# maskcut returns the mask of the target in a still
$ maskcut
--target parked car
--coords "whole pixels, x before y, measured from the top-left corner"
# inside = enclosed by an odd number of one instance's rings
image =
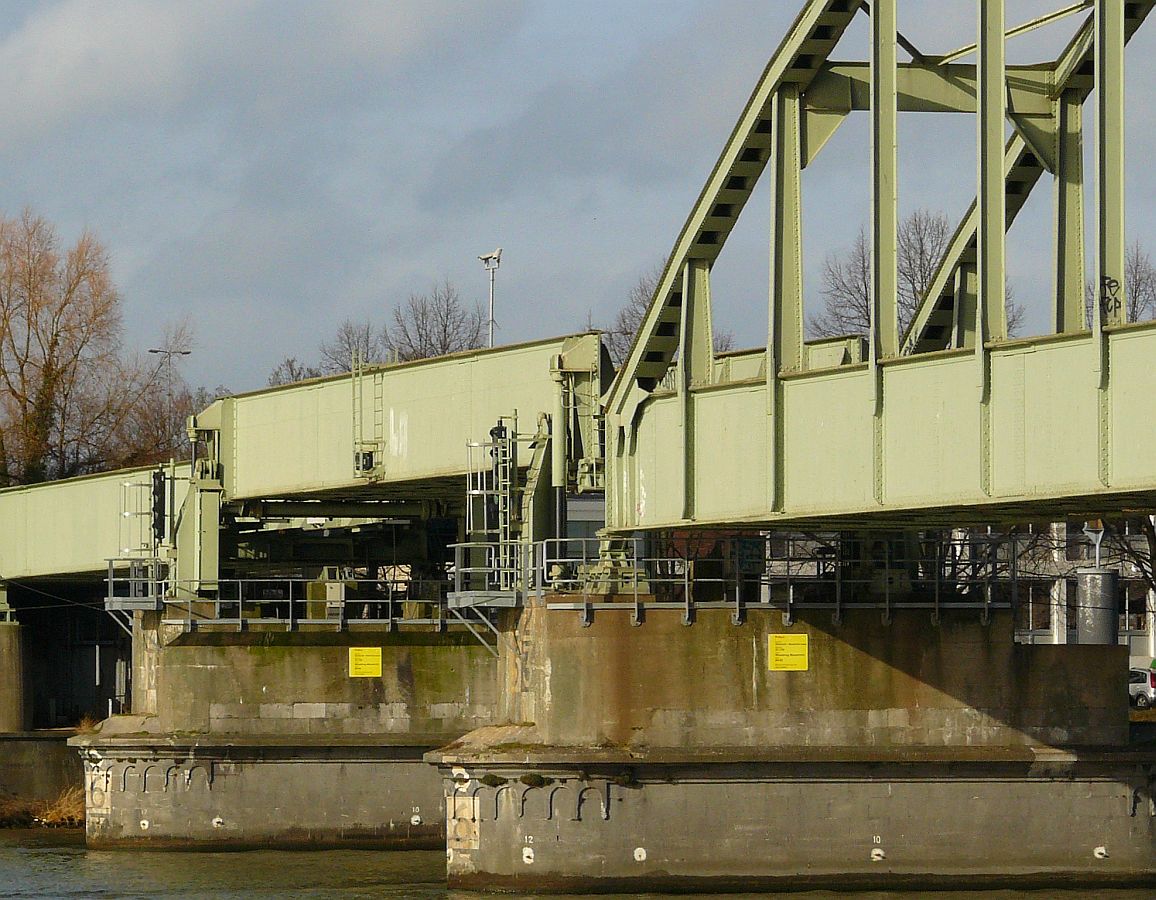
[[[1129,701],[1140,709],[1147,709],[1156,704],[1156,669],[1131,668],[1129,680]]]

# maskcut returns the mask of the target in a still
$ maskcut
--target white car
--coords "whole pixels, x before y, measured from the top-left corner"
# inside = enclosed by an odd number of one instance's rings
[[[1147,709],[1156,704],[1156,669],[1131,668],[1129,680],[1129,701],[1140,709]]]

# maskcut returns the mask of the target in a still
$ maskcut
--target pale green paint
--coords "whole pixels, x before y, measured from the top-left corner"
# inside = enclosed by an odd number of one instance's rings
[[[695,456],[697,513],[693,521],[682,518],[664,486],[676,474],[668,440],[678,416],[677,398],[669,393],[649,399],[641,412],[636,453],[627,457],[636,491],[628,514],[609,523],[617,529],[744,523],[774,526],[838,520],[866,523],[907,510],[930,510],[962,520],[988,517],[981,507],[1007,504],[1018,518],[1051,514],[1076,497],[1081,510],[1118,510],[1156,502],[1156,483],[1149,456],[1140,450],[1156,439],[1156,427],[1146,407],[1156,391],[1156,374],[1148,362],[1156,352],[1156,325],[1144,324],[1108,334],[1114,360],[1128,378],[1112,382],[1113,482],[1106,488],[1099,482],[1097,462],[1098,405],[1093,335],[1061,336],[991,345],[991,494],[984,490],[980,419],[973,354],[968,351],[903,358],[883,364],[883,496],[880,504],[874,496],[872,374],[868,366],[853,366],[781,379],[784,444],[772,449],[760,415],[765,403],[765,384],[739,383],[694,391],[694,407],[701,434]],[[766,495],[772,455],[782,459],[785,487],[782,510],[772,510],[758,500]]]
[[[466,442],[484,436],[498,419],[517,410],[523,421],[534,423],[538,412],[553,412],[557,404],[551,368],[557,357],[574,351],[590,361],[594,371],[587,377],[598,380],[598,335],[588,334],[387,367],[366,375],[361,384],[364,415],[362,442],[376,442],[381,462],[368,481],[386,487],[466,474]],[[368,479],[355,476],[353,410],[348,375],[228,398],[221,402],[221,463],[226,500],[364,489]],[[587,419],[597,415],[598,409],[583,408],[579,413]]]
[[[221,503],[245,499],[290,497],[332,491],[355,496],[382,489],[400,498],[424,496],[436,479],[452,478],[438,490],[454,499],[464,491],[467,441],[482,438],[499,418],[516,410],[531,427],[540,413],[557,414],[557,372],[569,386],[573,439],[567,443],[567,468],[577,469],[577,452],[601,464],[599,442],[601,347],[599,335],[591,333],[395,366],[376,372],[382,393],[367,376],[362,383],[366,413],[384,422],[384,464],[371,482],[355,476],[353,467],[354,417],[349,375],[320,379],[219,400],[195,418],[195,431],[210,444],[210,458],[199,460],[195,479],[188,464],[176,466],[176,580],[210,585],[217,578]],[[149,484],[153,466],[0,491],[0,580],[105,571],[110,558],[150,555]]]
[[[1132,368],[1105,365],[1113,348],[1142,343],[1156,351],[1156,328],[1110,334],[1102,341],[1078,330],[1082,243],[1081,105],[1092,88],[1085,65],[1092,57],[1092,23],[1085,22],[1053,64],[1006,67],[1003,0],[980,0],[975,5],[980,36],[977,66],[940,65],[932,54],[911,65],[897,65],[894,0],[872,2],[872,63],[830,63],[816,40],[842,31],[847,21],[827,22],[833,5],[811,0],[767,69],[684,228],[635,346],[607,397],[613,465],[609,480],[609,527],[620,530],[698,525],[903,522],[906,510],[947,521],[1063,514],[1065,509],[1117,510],[1156,500],[1156,475],[1122,480],[1137,467],[1118,451],[1147,415],[1138,399],[1151,395],[1156,379],[1137,355]],[[661,377],[673,357],[669,310],[675,289],[685,292],[684,261],[704,248],[696,236],[704,211],[731,200],[723,174],[758,132],[769,130],[772,179],[769,331],[762,378],[733,359],[714,365],[715,385],[694,389],[690,406],[661,390]],[[796,341],[802,268],[800,174],[849,112],[872,108],[872,315],[867,366],[833,343],[812,347]],[[895,114],[904,110],[977,111],[978,199],[957,229],[927,297],[902,345],[917,356],[901,358],[893,321],[896,293]],[[1055,246],[1066,263],[1056,271],[1056,330],[1077,333],[1017,342],[1006,336],[1005,233],[1045,170],[1058,178]],[[1156,3],[1114,4],[1099,0],[1103,94],[1099,168],[1119,178],[1123,128],[1120,104],[1122,47]],[[1105,173],[1104,258],[1116,259],[1123,202]],[[682,456],[693,465],[694,504],[661,487],[674,475],[683,484]],[[756,108],[769,112],[770,128],[753,113]],[[940,347],[962,350],[924,356]],[[1016,134],[1004,142],[1009,119]],[[679,433],[693,421],[695,434]]]
[[[979,297],[976,331],[983,339],[977,342],[977,354],[983,356],[983,341],[1002,341],[1007,335],[1006,309],[1005,182],[1003,170],[1004,126],[1006,115],[1006,86],[1003,0],[977,0],[979,16],[979,51],[980,63],[978,127],[979,241]],[[981,367],[987,372],[987,363],[981,359]]]
[[[124,556],[126,548],[136,548],[147,536],[150,522],[146,515],[123,516],[123,512],[144,513],[148,510],[150,477],[155,467],[142,467],[0,491],[0,581],[51,575],[105,572],[108,559]],[[189,466],[177,466],[177,478],[188,479]]]
[[[651,306],[640,327],[626,363],[608,398],[607,409],[611,448],[622,447],[629,438],[627,431],[633,428],[636,407],[660,381],[672,363],[677,340],[672,345],[660,326],[671,324],[667,311],[680,290],[684,264],[689,258],[715,259],[769,158],[773,98],[787,82],[805,90],[817,72],[817,65],[832,50],[856,12],[856,5],[839,0],[812,0],[802,9],[762,75],[688,219],[659,280]],[[719,203],[726,205],[725,215],[720,214]]]
[[[1082,140],[1082,116],[1077,112],[1065,117],[1064,107],[1082,106],[1095,83],[1081,71],[1094,60],[1094,18],[1087,19],[1055,62],[1050,98],[1056,106],[1052,123],[1046,131],[1053,146],[1040,147],[1039,133],[1031,142],[1025,136],[1042,126],[1043,118],[1033,119],[1035,129],[1025,127],[1025,117],[1012,117],[1017,130],[1008,145],[1005,158],[1007,225],[1011,225],[1046,166],[1059,180],[1056,209],[1057,248],[1063,243],[1063,259],[1056,259],[1057,275],[1062,275],[1066,283],[1062,332],[1085,329],[1083,317],[1083,213],[1074,206],[1083,204],[1082,196],[1076,196],[1075,178],[1082,180],[1074,142]],[[973,346],[971,331],[957,327],[962,314],[971,319],[975,297],[967,288],[956,290],[973,277],[966,272],[961,278],[960,272],[973,267],[972,252],[977,233],[976,208],[974,203],[957,231],[925,297],[902,341],[905,352],[921,352],[949,347]],[[1146,0],[1124,6],[1109,3],[1114,12],[1124,12],[1123,37],[1127,42],[1156,7],[1154,0]],[[1071,247],[1078,239],[1080,248],[1074,255]],[[1060,164],[1065,151],[1070,164]],[[1016,70],[1013,66],[1009,76],[1014,79]]]
[[[975,113],[977,109],[977,67],[969,64],[936,65],[903,63],[894,68],[897,109],[902,112]],[[844,113],[870,110],[871,70],[869,64],[848,62],[833,62],[825,65],[805,95],[805,111],[808,116],[813,113]],[[1008,67],[1008,112],[1026,116],[1052,116],[1051,96],[1054,85],[1053,67],[1044,65]]]
[[[1124,69],[1125,29],[1124,4],[1121,0],[1097,0],[1095,7],[1095,27],[1097,114],[1098,238],[1098,290],[1100,301],[1094,318],[1095,328],[1126,322],[1125,246],[1124,93],[1125,88]],[[1112,281],[1118,286],[1115,292],[1105,286]]]
[[[872,323],[871,360],[874,366],[879,360],[898,356],[898,304],[897,232],[898,228],[897,85],[896,0],[874,0],[871,13],[872,39],[871,90],[872,132],[871,153],[873,174],[872,261],[871,318]]]
[[[1058,111],[1057,158],[1054,205],[1054,227],[1056,238],[1056,282],[1054,290],[1052,325],[1056,333],[1076,332],[1085,329],[1085,266],[1084,257],[1085,235],[1084,223],[1083,114],[1082,98],[1075,91],[1065,90],[1056,102]]]

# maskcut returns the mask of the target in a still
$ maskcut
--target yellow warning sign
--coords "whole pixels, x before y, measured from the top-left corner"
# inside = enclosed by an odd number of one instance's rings
[[[768,669],[772,671],[807,671],[809,667],[808,634],[769,634]]]
[[[349,647],[349,677],[354,678],[361,677],[378,678],[382,676],[382,647]]]

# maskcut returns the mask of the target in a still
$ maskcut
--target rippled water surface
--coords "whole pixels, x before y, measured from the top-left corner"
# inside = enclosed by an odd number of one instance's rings
[[[81,834],[54,832],[0,831],[0,896],[22,898],[204,898],[216,900],[256,897],[333,898],[404,898],[448,900],[475,900],[482,895],[447,890],[443,883],[445,857],[441,852],[373,852],[367,851],[200,853],[86,851]],[[1056,889],[1036,892],[997,891],[890,894],[882,892],[847,894],[819,891],[785,895],[755,894],[727,895],[748,898],[778,896],[815,900],[849,896],[861,900],[876,900],[933,897],[937,900],[1083,900],[1093,896],[1100,900],[1148,900],[1155,895],[1152,890],[1086,891]]]

